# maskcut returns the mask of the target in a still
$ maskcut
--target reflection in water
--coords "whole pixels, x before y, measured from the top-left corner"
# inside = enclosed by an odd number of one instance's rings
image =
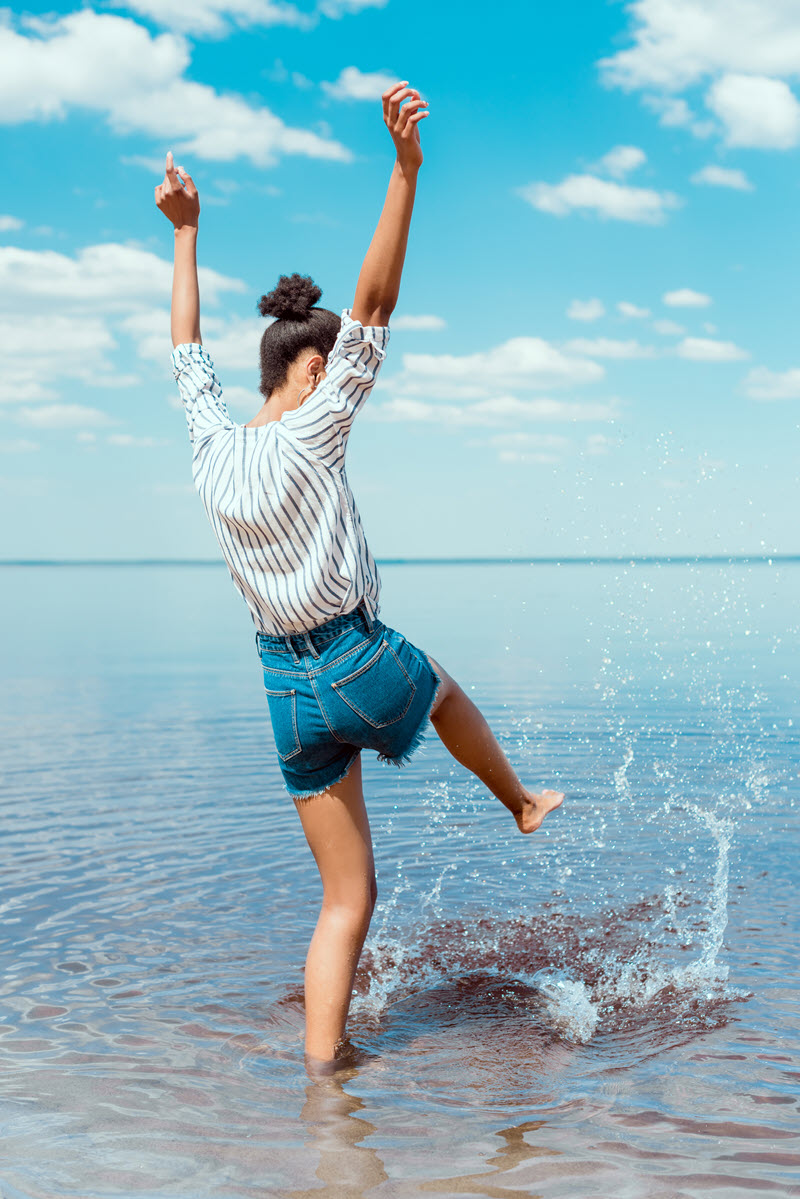
[[[306,1088],[306,1099],[299,1116],[306,1127],[305,1152],[318,1155],[319,1161],[314,1174],[325,1186],[325,1196],[329,1199],[358,1199],[372,1188],[389,1179],[382,1160],[374,1148],[362,1144],[364,1139],[377,1133],[376,1126],[356,1114],[366,1107],[361,1099],[345,1091],[343,1083],[357,1075],[356,1069],[340,1070],[335,1076],[310,1080]],[[286,1199],[309,1199],[320,1194],[319,1187],[307,1189],[293,1189],[280,1192]]]

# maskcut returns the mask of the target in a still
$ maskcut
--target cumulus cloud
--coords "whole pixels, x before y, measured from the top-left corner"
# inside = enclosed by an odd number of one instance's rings
[[[0,246],[0,404],[41,403],[57,399],[62,384],[71,380],[102,391],[133,385],[140,380],[114,369],[119,332],[128,334],[147,351],[157,344],[159,361],[167,365],[171,349],[168,308],[171,291],[172,266],[167,260],[137,246],[109,243],[86,247],[68,255],[49,250],[32,251]],[[216,305],[224,295],[246,289],[242,282],[206,268],[200,268],[200,283],[204,307]],[[214,328],[215,317],[204,313],[203,327]],[[247,365],[257,362],[257,340]],[[263,333],[264,321],[252,321]],[[226,325],[217,317],[217,326]],[[165,307],[154,307],[154,300]]]
[[[449,354],[403,354],[402,371],[380,386],[390,387],[394,393],[412,396],[434,394],[443,398],[478,399],[491,397],[501,390],[548,390],[554,387],[578,386],[592,383],[604,377],[604,368],[599,364],[577,355],[566,353],[539,337],[515,337],[489,350],[461,356]]]
[[[217,369],[222,371],[248,369],[253,369],[258,365],[260,340],[268,323],[260,317],[244,318],[234,316],[225,319],[205,314],[201,319],[204,343]],[[132,337],[137,345],[139,358],[156,362],[166,362],[171,352],[169,309],[152,309],[134,312],[120,321],[120,329]]]
[[[597,162],[595,169],[610,174],[613,178],[622,179],[629,173],[644,164],[647,160],[645,152],[638,147],[627,145],[617,145]]]
[[[668,306],[675,307],[708,307],[712,302],[711,297],[688,288],[683,288],[665,293],[663,297],[663,303]]]
[[[649,309],[639,306],[627,301],[620,301],[617,305],[617,309],[621,315],[634,319],[643,319],[648,317],[652,314]]]
[[[790,88],[784,81],[767,77],[729,74],[716,81],[709,91],[706,102],[723,123],[727,145],[768,149],[789,149],[800,143],[800,105]]]
[[[644,95],[643,100],[644,105],[659,116],[659,125],[668,128],[688,128],[697,138],[707,138],[715,131],[715,125],[713,121],[697,118],[695,114],[684,99],[672,96],[656,95]]]
[[[731,71],[782,77],[797,75],[800,62],[800,28],[796,0],[634,0],[626,6],[633,23],[633,45],[598,62],[605,82],[629,90],[656,88],[675,93],[707,78]]]
[[[414,422],[440,425],[451,428],[478,426],[495,426],[512,421],[546,421],[550,422],[613,421],[619,416],[617,403],[560,401],[551,398],[521,399],[512,395],[500,395],[472,403],[449,405],[402,396],[364,408],[362,416],[368,420]]]
[[[566,313],[569,319],[590,322],[598,319],[605,315],[605,308],[601,300],[597,298],[593,298],[586,301],[576,299],[571,302]]]
[[[8,232],[17,231],[23,228],[24,222],[20,219],[10,215],[0,215],[0,232]]]
[[[742,170],[730,168],[724,168],[717,165],[711,164],[696,172],[691,178],[692,183],[702,185],[720,186],[743,191],[753,191],[754,187]]]
[[[650,189],[627,186],[591,175],[569,175],[557,185],[536,181],[514,190],[536,209],[561,217],[576,211],[591,212],[602,218],[653,225],[663,224],[669,210],[681,207],[682,199],[670,192],[660,192]]]
[[[791,148],[800,142],[800,115],[795,97],[786,81],[800,75],[800,24],[796,0],[633,0],[626,7],[632,22],[632,46],[598,62],[602,77],[606,85],[649,92],[644,102],[660,115],[661,124],[686,127],[699,137],[714,131],[714,123],[697,121],[685,100],[675,94],[710,80],[705,104],[721,121],[725,139],[731,145],[781,149]]]
[[[583,339],[568,340],[564,345],[564,349],[571,353],[593,357],[622,360],[640,358],[652,358],[657,354],[653,346],[644,345],[634,340],[623,341],[605,338]]]
[[[161,446],[169,444],[168,439],[158,438],[150,436],[139,436],[126,433],[109,434],[105,440],[112,446],[128,448],[149,448]]]
[[[301,12],[294,5],[273,0],[111,0],[109,7],[134,12],[151,20],[161,26],[195,35],[225,36],[232,26],[243,27],[285,25],[308,29],[314,25],[314,18]]]
[[[671,320],[665,319],[654,320],[652,325],[653,329],[660,334],[666,336],[679,336],[686,333],[685,327]]]
[[[678,345],[676,352],[680,357],[694,361],[713,362],[726,362],[742,360],[750,357],[749,353],[731,342],[726,342],[710,339],[687,337]]]
[[[393,316],[391,323],[393,329],[400,330],[429,331],[437,331],[446,327],[446,321],[441,317],[430,314],[422,314],[418,315],[406,314],[399,316]]]
[[[372,101],[381,97],[383,92],[391,85],[399,81],[399,76],[388,71],[378,71],[369,73],[361,72],[355,65],[344,68],[335,82],[322,82],[320,86],[333,99]]]
[[[18,310],[20,303],[27,301],[47,301],[55,306],[94,307],[107,311],[128,311],[137,304],[149,307],[153,302],[170,298],[172,283],[172,263],[152,252],[131,244],[103,243],[82,248],[71,256],[52,250],[32,251],[9,246],[0,246],[0,309]],[[198,272],[204,303],[217,304],[224,292],[241,292],[246,288],[242,282],[201,266]]]
[[[169,143],[178,156],[230,162],[246,156],[258,168],[273,165],[283,154],[299,154],[317,158],[352,161],[352,153],[340,143],[311,131],[290,127],[264,106],[253,106],[237,93],[221,94],[209,86],[183,78],[191,57],[185,39],[169,32],[155,36],[130,19],[85,9],[52,19],[25,18],[22,32],[0,23],[0,124],[62,119],[73,109],[99,112],[115,134],[145,134]]]
[[[744,388],[747,395],[754,399],[766,401],[790,399],[800,399],[800,368],[792,368],[784,372],[773,372],[764,367],[758,367],[751,370],[744,381]]]
[[[337,19],[345,15],[358,13],[369,8],[383,8],[389,0],[319,0],[319,11],[324,15],[330,18]]]
[[[16,419],[19,423],[38,428],[68,428],[83,425],[101,426],[115,423],[109,414],[99,409],[80,404],[70,403],[42,405],[32,408],[23,408],[17,411]]]
[[[483,440],[470,443],[475,446],[481,447],[487,444],[497,451],[498,459],[502,462],[527,463],[544,465],[555,464],[563,461],[563,455],[570,445],[570,439],[560,434],[543,434],[518,431],[514,432],[494,434]]]

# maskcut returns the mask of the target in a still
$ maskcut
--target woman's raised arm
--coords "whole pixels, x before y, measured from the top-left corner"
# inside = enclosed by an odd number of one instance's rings
[[[158,207],[173,224],[175,236],[171,323],[173,346],[186,343],[201,343],[199,316],[199,290],[197,274],[196,247],[200,207],[198,193],[192,179],[182,167],[175,169],[172,152],[168,152],[167,157],[164,182],[155,188],[155,200]]]
[[[397,303],[416,189],[417,174],[423,159],[418,128],[419,121],[429,113],[421,107],[428,103],[421,99],[418,90],[407,86],[407,80],[391,86],[382,94],[383,116],[395,144],[397,156],[392,172],[383,209],[360,273],[351,312],[354,319],[365,325],[385,326]]]

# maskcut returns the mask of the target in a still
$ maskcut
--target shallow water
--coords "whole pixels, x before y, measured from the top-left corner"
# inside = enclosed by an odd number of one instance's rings
[[[222,567],[36,567],[3,569],[4,683],[0,700],[3,829],[0,1195],[219,1199],[251,1195],[411,1196],[420,1194],[667,1199],[680,1196],[800,1195],[800,1041],[797,890],[800,565],[385,567],[382,618],[436,657],[479,702],[524,779],[567,791],[565,804],[533,837],[522,837],[506,811],[430,737],[402,771],[364,754],[364,783],[375,845],[379,900],[357,979],[349,1030],[362,1062],[335,1079],[312,1082],[302,1068],[302,969],[320,898],[319,878],[277,769],[249,616]]]

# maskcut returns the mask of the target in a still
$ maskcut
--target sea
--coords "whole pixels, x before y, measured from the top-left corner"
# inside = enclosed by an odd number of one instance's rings
[[[311,1078],[303,1065],[303,962],[322,899],[319,876],[278,769],[251,618],[222,563],[19,563],[0,566],[3,634],[0,739],[0,1196],[4,1199],[234,1199],[263,1196],[398,1199],[421,1195],[556,1199],[725,1199],[800,1196],[800,998],[798,872],[800,785],[800,559],[383,562],[381,619],[438,660],[480,707],[524,782],[565,791],[565,802],[534,835],[521,836],[510,813],[428,733],[417,754],[400,769],[365,750],[362,771],[377,868],[378,901],[356,978],[348,1030],[359,1060],[333,1077]]]

